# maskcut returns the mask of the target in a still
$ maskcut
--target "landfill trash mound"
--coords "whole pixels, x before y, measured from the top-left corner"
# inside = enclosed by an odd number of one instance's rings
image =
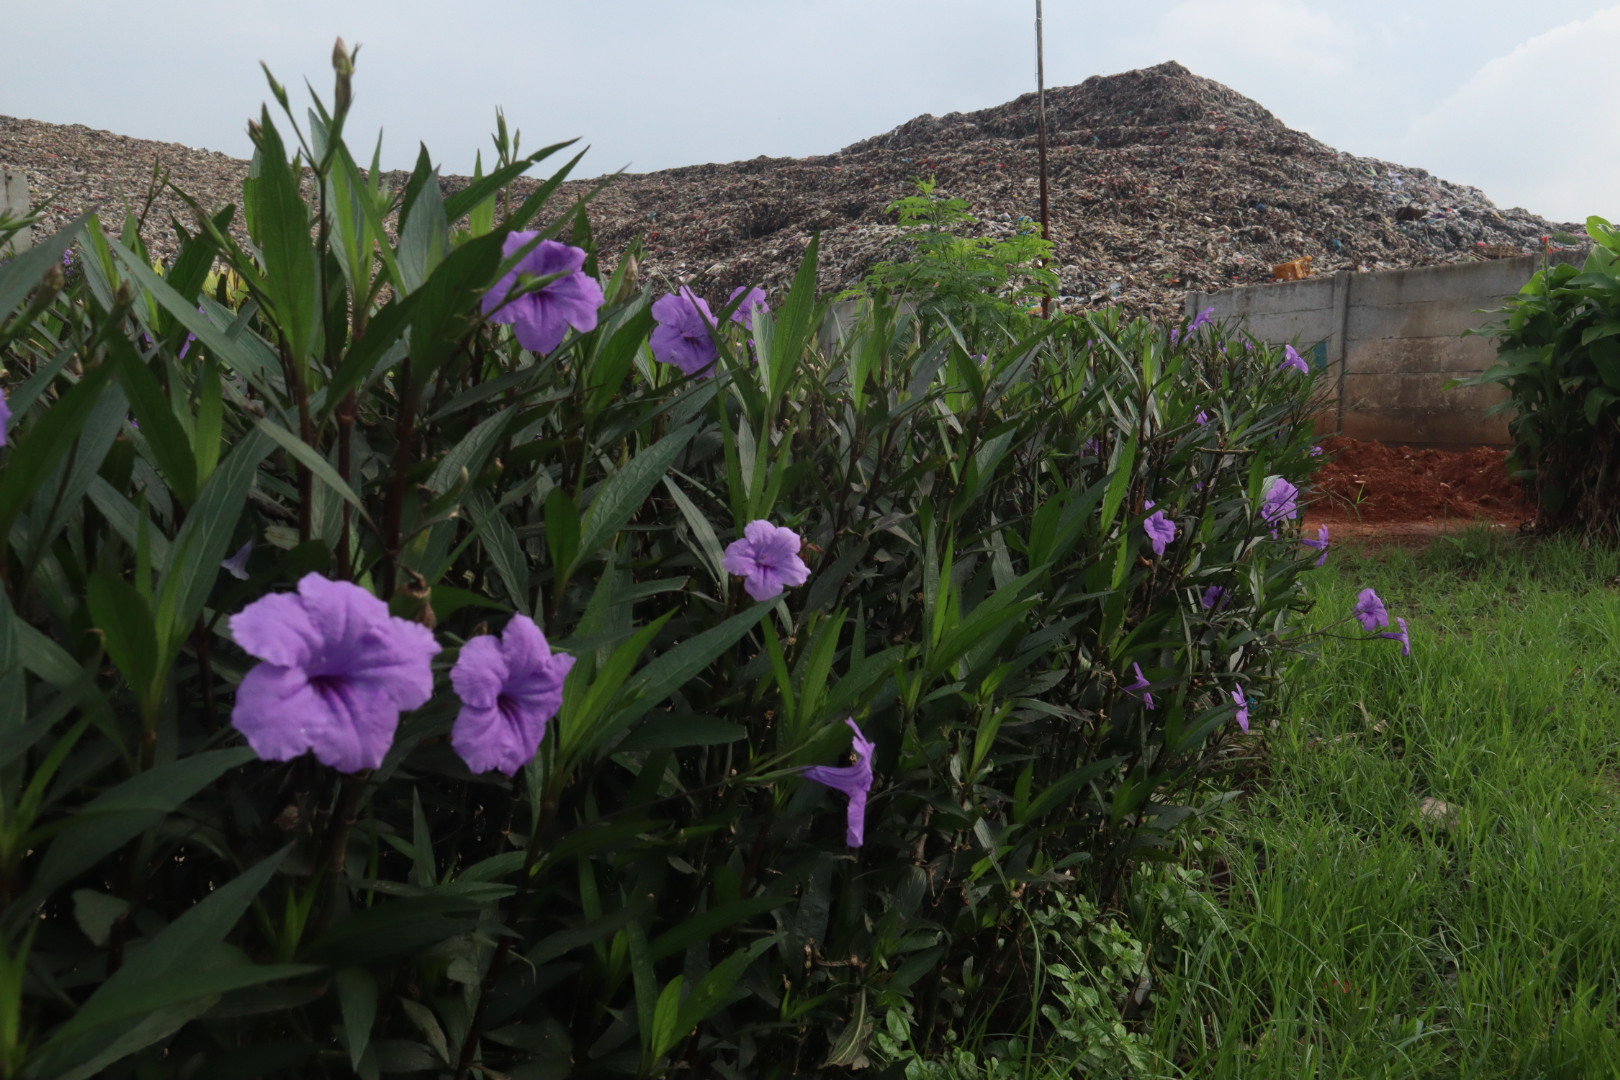
[[[1479,447],[1458,451],[1402,446],[1333,436],[1320,441],[1329,462],[1318,473],[1314,482],[1321,496],[1312,505],[1308,516],[1312,522],[1408,523],[1447,519],[1462,522],[1484,519],[1515,525],[1534,519],[1536,506],[1523,487],[1508,474],[1505,448]]]
[[[1555,245],[1549,238],[1561,232],[1584,236],[1583,226],[1554,223],[1521,209],[1498,209],[1480,190],[1435,178],[1425,170],[1342,153],[1286,126],[1258,103],[1173,61],[1047,91],[1049,206],[1065,311],[1116,305],[1131,314],[1178,320],[1187,291],[1269,282],[1273,266],[1310,257],[1314,272],[1387,269],[1515,255]],[[937,177],[939,194],[966,200],[979,220],[978,234],[1001,237],[1032,229],[1038,217],[1037,98],[1032,92],[1006,104],[970,113],[923,116],[828,155],[699,165],[619,177],[591,201],[591,227],[608,266],[639,237],[647,247],[641,270],[669,283],[690,280],[713,298],[756,281],[778,289],[790,281],[813,234],[821,232],[820,285],[830,291],[854,286],[879,259],[898,257],[892,201],[915,193],[916,178]],[[155,160],[206,207],[239,201],[246,162],[223,155],[66,126],[0,117],[0,164],[23,169],[48,233],[90,206],[111,203],[119,221],[125,199],[143,205]],[[173,254],[169,217],[190,223],[191,211],[171,195],[159,193],[141,234],[156,255]],[[565,183],[553,208],[586,194],[595,181]],[[527,195],[539,182],[526,178],[514,184],[514,196]],[[465,187],[467,177],[444,176],[446,192]],[[402,186],[405,173],[391,173],[387,182]]]

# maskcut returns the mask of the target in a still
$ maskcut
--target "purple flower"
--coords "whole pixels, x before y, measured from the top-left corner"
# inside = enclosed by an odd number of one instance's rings
[[[802,545],[802,538],[789,528],[776,526],[763,519],[748,523],[743,537],[730,544],[723,553],[722,566],[728,573],[745,577],[744,588],[755,601],[763,601],[779,596],[785,586],[803,585],[809,576],[809,570],[798,554]]]
[[[766,291],[758,286],[745,291],[744,287],[739,287],[730,294],[727,304],[736,303],[731,315],[731,320],[744,326],[747,330],[752,331],[755,312],[769,313],[770,309],[766,301]],[[741,303],[737,302],[741,295]]]
[[[263,661],[246,674],[237,690],[231,721],[261,758],[286,762],[311,749],[319,761],[346,773],[379,766],[394,737],[401,711],[419,708],[432,696],[433,678],[430,660],[441,649],[425,626],[389,615],[387,605],[363,588],[310,573],[299,582],[297,594],[272,594],[255,601],[230,618],[230,633],[245,651]]]
[[[220,567],[239,580],[248,580],[247,564],[254,546],[251,540],[246,543],[235,553],[221,562]]]
[[[1216,608],[1217,606],[1224,607],[1228,601],[1226,588],[1218,585],[1211,585],[1205,591],[1201,599],[1201,606],[1207,610]]]
[[[1285,360],[1278,366],[1278,371],[1291,368],[1308,375],[1310,370],[1306,362],[1292,345],[1285,345]]]
[[[1165,515],[1164,511],[1160,510],[1150,515],[1144,522],[1144,529],[1149,538],[1155,555],[1162,556],[1167,545],[1174,540],[1177,534],[1176,525]],[[1145,509],[1152,509],[1155,504],[1151,501],[1146,501]]]
[[[547,723],[561,708],[565,678],[576,661],[570,654],[553,654],[542,631],[527,615],[514,615],[500,638],[482,634],[466,642],[451,672],[452,685],[464,704],[451,731],[451,745],[474,773],[496,769],[510,776],[534,757],[544,736]]]
[[[1399,632],[1385,632],[1377,635],[1382,638],[1400,641],[1402,647],[1402,657],[1410,657],[1410,644],[1407,621],[1403,618],[1397,616],[1396,621],[1399,625]],[[1387,618],[1383,625],[1388,626]]]
[[[1328,524],[1319,525],[1318,539],[1302,538],[1301,543],[1308,547],[1321,550],[1322,554],[1316,561],[1314,565],[1319,568],[1324,565],[1327,559],[1330,542],[1330,532]]]
[[[1174,346],[1178,343],[1181,332],[1179,328],[1173,328],[1170,332],[1169,339],[1170,344]]]
[[[1241,684],[1237,684],[1236,689],[1230,694],[1237,707],[1236,718],[1242,730],[1247,733],[1250,727],[1249,720],[1249,705],[1243,692]]]
[[[1368,632],[1390,625],[1390,619],[1383,603],[1373,588],[1366,588],[1361,591],[1354,609],[1354,615]]]
[[[1186,331],[1189,336],[1204,326],[1213,324],[1215,320],[1215,308],[1207,307],[1198,313],[1198,314],[1188,326]]]
[[[1401,656],[1411,656],[1413,652],[1413,641],[1406,631],[1406,620],[1397,615],[1394,620],[1401,625],[1400,631],[1391,630],[1386,633],[1380,633],[1380,638],[1387,638],[1391,641],[1401,641]],[[1391,624],[1386,622],[1382,624],[1386,627]]]
[[[710,332],[716,321],[706,302],[684,285],[678,294],[665,295],[653,304],[652,312],[659,324],[651,334],[651,345],[655,358],[661,362],[672,364],[689,375],[712,374],[719,352]]]
[[[1298,488],[1281,476],[1273,478],[1264,493],[1261,508],[1261,516],[1266,523],[1272,526],[1272,536],[1277,535],[1277,525],[1285,519],[1296,517],[1298,513],[1297,500]]]
[[[0,387],[0,446],[6,446],[8,442],[8,429],[12,414],[7,401],[4,389]]]
[[[1133,693],[1140,692],[1147,709],[1155,709],[1156,705],[1149,690],[1151,685],[1142,672],[1138,663],[1133,663],[1133,669],[1136,676],[1136,682],[1126,687],[1126,691]]]
[[[554,240],[543,240],[494,285],[482,299],[482,311],[495,323],[514,324],[516,338],[525,349],[541,354],[552,352],[561,343],[570,326],[583,333],[596,328],[604,294],[599,282],[582,272],[586,251]],[[503,258],[511,258],[539,235],[533,231],[512,231],[503,243]],[[519,286],[524,276],[538,278],[563,275],[535,292],[527,293],[508,303],[507,296]]]
[[[1200,409],[1194,417],[1196,423],[1202,426],[1209,423],[1211,418],[1205,410]]]
[[[1323,448],[1318,445],[1311,447],[1311,449],[1308,455],[1313,457],[1321,455],[1323,452]]]
[[[864,816],[869,792],[873,782],[872,754],[876,746],[866,739],[852,717],[845,720],[853,733],[852,740],[856,761],[853,765],[840,767],[820,766],[805,767],[802,771],[803,777],[844,793],[849,798],[846,841],[849,847],[861,847],[864,841]]]
[[[1086,453],[1100,457],[1102,453],[1102,443],[1100,437],[1091,437],[1086,443],[1084,449]]]

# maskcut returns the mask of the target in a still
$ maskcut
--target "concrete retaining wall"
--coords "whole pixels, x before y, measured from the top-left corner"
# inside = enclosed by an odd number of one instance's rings
[[[1254,336],[1275,344],[1292,343],[1318,367],[1328,368],[1335,393],[1333,412],[1323,426],[1354,438],[1423,445],[1507,444],[1506,415],[1484,418],[1485,410],[1506,397],[1500,387],[1443,388],[1450,379],[1479,373],[1495,361],[1495,341],[1485,337],[1460,335],[1487,322],[1485,312],[1520,290],[1540,264],[1539,255],[1520,258],[1361,274],[1344,271],[1298,281],[1187,295],[1188,317],[1211,306],[1219,319],[1239,319]],[[1583,254],[1556,251],[1554,261],[1582,262]]]
[[[26,216],[30,209],[27,180],[22,172],[10,170],[0,166],[0,215],[8,215],[14,218]],[[0,244],[0,258],[8,258],[30,246],[30,229],[24,229],[9,241]]]

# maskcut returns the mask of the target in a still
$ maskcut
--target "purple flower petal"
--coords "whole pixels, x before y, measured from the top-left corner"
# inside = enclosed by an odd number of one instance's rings
[[[582,333],[596,328],[604,296],[600,283],[582,272],[587,253],[582,249],[551,240],[543,240],[484,295],[481,308],[493,323],[512,324],[520,345],[534,353],[549,353],[560,345],[570,326]],[[508,295],[519,285],[524,274],[535,278],[566,274],[537,291],[507,302]],[[535,231],[513,231],[503,243],[503,257],[510,258],[536,237]]]
[[[1149,690],[1151,683],[1145,678],[1138,663],[1133,663],[1133,669],[1136,676],[1136,682],[1124,688],[1127,692],[1136,693],[1140,692],[1140,695],[1148,709],[1155,709],[1156,705]]]
[[[740,286],[729,295],[728,304],[737,303],[730,317],[731,321],[741,324],[750,332],[753,327],[754,312],[769,313],[770,309],[766,301],[766,291],[762,288],[756,287],[746,290]],[[743,299],[738,302],[739,295]]]
[[[1153,512],[1144,522],[1144,530],[1148,536],[1155,555],[1162,556],[1167,545],[1175,539],[1177,532],[1176,524],[1167,517],[1163,510]],[[1145,501],[1145,509],[1152,509],[1155,504],[1151,501]]]
[[[651,336],[650,343],[655,359],[675,366],[691,376],[713,374],[718,356],[718,349],[710,333],[716,321],[707,303],[684,285],[678,294],[665,295],[652,305],[652,312],[658,323]]]
[[[800,586],[808,580],[810,570],[798,555],[802,545],[802,538],[790,528],[776,526],[762,519],[749,523],[744,529],[744,537],[730,544],[723,553],[722,566],[728,573],[745,577],[744,588],[755,601],[763,601],[779,596],[785,586]]]
[[[1370,632],[1390,625],[1390,620],[1384,604],[1372,587],[1361,590],[1354,608],[1354,615],[1361,623],[1366,631]]]
[[[8,429],[12,414],[7,401],[4,389],[0,387],[0,447],[6,446],[8,442]]]
[[[451,744],[473,772],[498,770],[510,776],[534,757],[543,739],[548,722],[561,708],[564,684],[576,658],[565,654],[553,654],[542,631],[529,617],[519,614],[512,617],[499,641],[492,635],[480,635],[467,642],[451,672],[452,684],[464,704],[452,729]]]
[[[805,767],[801,773],[806,778],[839,791],[849,797],[846,838],[849,847],[861,847],[864,842],[864,817],[869,792],[873,782],[872,754],[876,746],[865,737],[852,717],[845,722],[853,731],[852,741],[857,760],[853,765],[840,767],[820,766]]]
[[[1234,702],[1238,707],[1236,714],[1236,718],[1242,730],[1247,733],[1250,727],[1248,703],[1242,689],[1241,684],[1237,684],[1236,688],[1231,695]]]
[[[1281,476],[1274,477],[1264,492],[1261,509],[1261,516],[1266,523],[1272,526],[1272,536],[1277,534],[1277,525],[1285,519],[1296,517],[1298,513],[1297,499],[1299,492],[1296,486]]]
[[[1318,527],[1318,539],[1302,538],[1301,543],[1308,547],[1321,550],[1322,554],[1316,561],[1314,565],[1319,568],[1324,565],[1328,556],[1328,551],[1330,544],[1330,532],[1328,524],[1322,524]]]
[[[418,708],[432,695],[431,657],[440,650],[427,627],[390,616],[384,603],[359,586],[309,573],[299,582],[297,594],[271,594],[252,603],[230,618],[231,634],[243,649],[264,662],[249,671],[238,690],[231,720],[261,758],[286,761],[308,750],[324,763],[347,772],[379,766],[393,739],[401,711]]]
[[[1298,353],[1291,344],[1285,346],[1285,359],[1276,370],[1293,369],[1308,375],[1310,371],[1309,366],[1299,353]]]
[[[1227,588],[1217,585],[1211,585],[1205,591],[1201,599],[1201,606],[1207,610],[1219,606],[1224,607],[1227,602]]]
[[[1381,638],[1396,640],[1402,644],[1402,657],[1409,657],[1411,649],[1407,621],[1403,618],[1397,616],[1396,621],[1399,625],[1399,632],[1385,632],[1377,635]],[[1388,625],[1387,618],[1383,625]]]
[[[240,580],[247,580],[250,576],[247,570],[247,563],[254,547],[254,543],[250,540],[228,558],[222,561],[221,568]]]

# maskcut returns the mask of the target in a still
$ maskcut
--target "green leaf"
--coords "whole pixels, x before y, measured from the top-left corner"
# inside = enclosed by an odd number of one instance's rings
[[[139,434],[154,463],[183,507],[189,508],[197,493],[196,457],[186,431],[179,422],[159,381],[126,338],[116,335],[109,343],[108,354],[129,399],[129,406],[139,424]]]
[[[311,232],[311,215],[300,194],[300,176],[290,161],[267,108],[261,110],[261,134],[244,189],[246,210],[253,239],[262,252],[265,270],[264,287],[272,305],[270,316],[291,351],[296,368],[303,373],[319,349],[319,269]]]
[[[154,704],[151,700],[154,691],[161,692],[159,673],[159,654],[162,638],[154,623],[150,606],[138,590],[106,569],[93,573],[88,582],[86,598],[95,629],[101,632],[108,654],[134,691],[145,712]]]
[[[679,1026],[680,1000],[685,978],[677,973],[660,993],[654,1010],[650,1037],[653,1058],[661,1058],[674,1048],[684,1033]]]
[[[671,467],[700,427],[699,422],[694,421],[668,434],[658,442],[640,452],[602,484],[584,514],[578,554],[563,576],[570,577],[584,560],[593,556],[642,506],[653,489]]]
[[[0,462],[0,537],[10,537],[18,516],[40,487],[49,480],[80,434],[95,409],[112,369],[106,365],[99,365],[86,371],[79,383],[67,390],[50,408],[44,422],[31,425],[20,439],[14,435]]]
[[[247,342],[238,339],[239,335],[250,332],[241,327],[234,333],[219,329],[208,316],[198,311],[197,297],[188,298],[178,293],[149,265],[116,241],[107,241],[109,248],[129,276],[192,334],[214,356],[226,363],[233,370],[256,384],[262,381],[264,366],[260,357],[256,356]],[[212,301],[204,300],[204,306],[209,307]]]
[[[433,170],[425,146],[420,149],[417,172],[425,170],[427,175],[408,207],[400,237],[398,256],[400,272],[403,276],[404,291],[408,294],[419,288],[443,261],[450,247],[449,225],[437,175]]]
[[[651,956],[655,963],[682,952],[692,945],[708,940],[725,931],[741,927],[751,919],[792,902],[794,898],[788,895],[767,895],[738,900],[717,906],[685,920],[653,941],[650,946]]]
[[[768,949],[776,945],[781,935],[772,934],[736,951],[708,972],[691,991],[682,1006],[677,1030],[683,1033],[691,1030],[722,1008],[727,1002],[736,1000],[749,992],[740,985],[749,965]]]
[[[1108,488],[1103,498],[1102,517],[1099,531],[1105,536],[1110,530],[1129,488],[1137,450],[1137,438],[1133,435],[1125,441],[1113,466]]]
[[[337,967],[371,967],[388,961],[411,956],[469,930],[478,923],[478,909],[487,901],[478,896],[463,896],[437,891],[420,896],[391,899],[352,913],[304,949],[305,960]]]
[[[547,498],[544,506],[547,543],[553,566],[560,574],[561,569],[572,565],[579,551],[580,517],[576,504],[566,491],[559,486],[552,489]]]
[[[186,1007],[208,1007],[220,992],[302,974],[312,969],[304,965],[255,966],[222,959],[218,950],[253,900],[271,878],[289,849],[285,848],[210,893],[138,949],[132,950],[123,966],[103,982],[72,1018],[52,1032],[35,1061],[50,1064],[53,1077],[86,1077],[115,1060],[167,1036],[185,1022],[158,1025],[155,1032],[145,1018],[172,1009],[188,1019]],[[134,1042],[97,1030],[130,1020],[142,1035]],[[82,1064],[89,1057],[96,1068],[74,1072],[65,1066]],[[162,773],[159,769],[137,776],[137,781]],[[107,1057],[108,1042],[113,1042],[118,1055]],[[235,755],[234,751],[214,751],[213,755]],[[198,759],[185,759],[175,765],[185,765]],[[181,802],[194,792],[183,793]]]
[[[165,663],[172,662],[173,653],[202,613],[221,572],[221,564],[227,554],[259,466],[272,449],[272,443],[255,431],[240,440],[203,486],[195,504],[171,546],[175,559],[158,583],[159,606],[156,615],[171,652]]]
[[[621,752],[644,751],[724,744],[744,740],[747,736],[747,729],[741,725],[709,717],[693,716],[661,717],[654,722],[645,723],[628,734],[614,749]]]
[[[467,241],[451,251],[413,295],[420,294],[411,319],[412,378],[424,382],[446,360],[456,352],[463,337],[470,332],[482,296],[494,284],[505,233],[498,231]]]
[[[201,752],[140,773],[120,783],[86,803],[53,838],[30,888],[9,910],[8,916],[29,912],[64,883],[160,821],[225,772],[255,758],[247,746]]]
[[[453,224],[469,213],[482,201],[495,195],[500,190],[535,164],[558,151],[578,142],[577,138],[551,145],[526,157],[518,159],[480,179],[448,197],[445,202],[445,214]],[[564,176],[572,166],[571,162],[563,171]]]
[[[514,608],[520,612],[530,612],[528,563],[513,527],[485,492],[476,491],[467,498],[465,505],[480,534],[491,565],[504,585]]]
[[[456,444],[439,462],[427,482],[428,488],[440,496],[452,490],[459,482],[463,471],[475,476],[502,440],[508,426],[515,414],[513,408],[507,407],[481,421]]]
[[[697,635],[682,642],[647,665],[632,683],[633,700],[615,719],[614,727],[621,728],[635,721],[686,685],[760,621],[776,604],[772,601],[762,601]]]
[[[36,244],[29,247],[0,267],[0,325],[10,318],[40,284],[51,267],[60,264],[62,256],[92,214],[87,212]]]
[[[794,376],[801,368],[810,336],[813,330],[816,305],[819,236],[817,232],[807,248],[785,302],[774,316],[770,336],[768,387],[772,408],[779,401]]]
[[[291,454],[323,483],[357,510],[367,522],[371,520],[361,499],[324,458],[290,431],[266,417],[257,421],[256,428]]]

